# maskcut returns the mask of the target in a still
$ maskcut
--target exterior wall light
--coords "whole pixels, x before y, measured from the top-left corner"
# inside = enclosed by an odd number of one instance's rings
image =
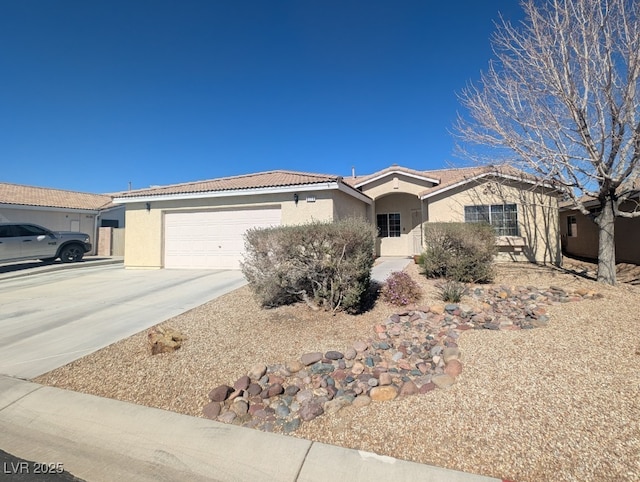
[[[297,206],[297,205],[299,201],[299,195],[296,193],[295,192],[293,197],[295,205]]]

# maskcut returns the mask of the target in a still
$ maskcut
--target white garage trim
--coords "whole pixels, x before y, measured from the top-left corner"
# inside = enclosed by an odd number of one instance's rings
[[[229,210],[186,212],[165,212],[164,217],[164,268],[211,269],[239,269],[244,251],[244,234],[248,229],[281,225],[281,208],[277,207]]]

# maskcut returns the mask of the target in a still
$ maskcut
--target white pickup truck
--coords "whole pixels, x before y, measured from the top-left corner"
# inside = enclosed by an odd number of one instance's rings
[[[86,252],[91,251],[90,238],[88,234],[77,232],[55,232],[38,225],[27,223],[0,223],[0,262],[10,262],[35,259],[39,259],[45,262],[50,262],[58,258],[65,263],[81,261]]]

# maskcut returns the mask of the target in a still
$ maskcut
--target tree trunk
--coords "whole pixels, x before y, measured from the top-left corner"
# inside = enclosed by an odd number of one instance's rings
[[[616,270],[615,247],[614,229],[615,223],[615,218],[613,206],[613,200],[607,199],[602,205],[602,211],[596,219],[597,224],[599,228],[598,269],[597,281],[612,285],[616,285]]]

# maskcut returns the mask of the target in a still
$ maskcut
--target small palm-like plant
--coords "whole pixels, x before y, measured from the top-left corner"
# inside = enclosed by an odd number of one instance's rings
[[[461,301],[463,295],[467,294],[467,286],[461,282],[449,280],[442,283],[437,284],[436,287],[438,289],[440,298],[446,302],[457,303]]]

